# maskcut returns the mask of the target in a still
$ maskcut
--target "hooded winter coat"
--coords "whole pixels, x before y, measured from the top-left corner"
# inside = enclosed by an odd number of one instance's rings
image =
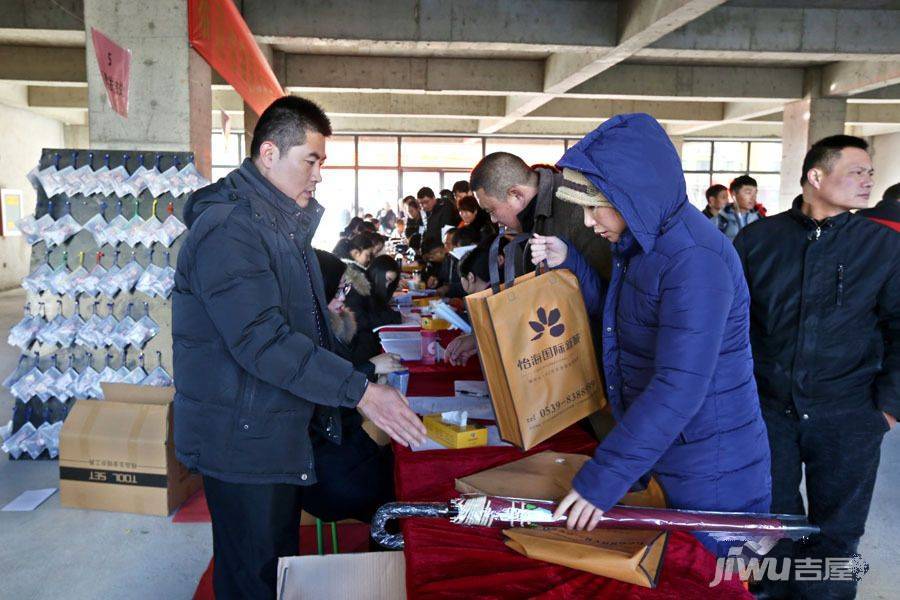
[[[578,275],[590,313],[602,312],[603,367],[607,396],[617,423],[574,479],[573,488],[602,511],[611,508],[645,473],[653,472],[665,490],[671,507],[710,510],[768,511],[770,503],[770,453],[757,395],[749,337],[749,293],[734,246],[688,201],[680,159],[662,127],[648,114],[629,114],[611,118],[567,151],[558,165],[583,172],[621,214],[629,227],[613,246],[612,275],[608,290],[571,243],[564,267]]]
[[[355,409],[367,386],[366,376],[334,352],[334,341],[326,316],[328,312],[319,264],[310,244],[324,209],[313,200],[303,209],[264,178],[249,159],[227,177],[192,194],[184,210],[189,231],[179,254],[172,301],[173,346],[176,395],[174,402],[175,443],[178,459],[190,469],[231,483],[311,485],[316,482],[315,461],[310,434],[313,428],[331,442],[341,442],[340,408]]]

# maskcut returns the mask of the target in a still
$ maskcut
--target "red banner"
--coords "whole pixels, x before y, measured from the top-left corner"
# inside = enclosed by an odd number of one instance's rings
[[[285,94],[275,75],[244,20],[231,0],[188,0],[189,38],[191,45],[240,95],[252,108],[259,115],[275,100]]]

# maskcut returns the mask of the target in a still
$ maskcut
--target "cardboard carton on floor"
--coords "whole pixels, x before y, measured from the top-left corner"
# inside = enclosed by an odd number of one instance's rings
[[[62,506],[69,507],[167,516],[201,486],[201,478],[189,472],[175,457],[171,404],[175,389],[123,384],[103,384],[104,400],[81,400],[75,403],[60,433],[60,494]]]
[[[283,557],[279,559],[278,569],[277,600],[323,599],[334,600],[402,600],[406,600],[405,575],[405,563],[403,551],[345,554],[334,554],[319,556]]]

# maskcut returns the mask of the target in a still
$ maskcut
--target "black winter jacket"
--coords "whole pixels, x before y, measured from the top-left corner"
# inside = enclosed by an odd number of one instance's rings
[[[357,333],[349,344],[351,352],[351,361],[358,364],[382,353],[382,349],[379,336],[372,330],[378,327],[386,325],[399,324],[402,320],[400,313],[392,309],[384,302],[375,297],[371,283],[365,270],[355,263],[349,263],[345,275],[353,286],[347,296],[345,302],[346,307],[354,313],[356,321]]]
[[[313,200],[303,209],[265,179],[249,159],[227,177],[192,194],[184,211],[190,229],[179,254],[172,302],[174,365],[176,394],[174,403],[176,455],[188,468],[227,482],[311,485],[317,481],[310,435],[311,426],[331,441],[340,443],[340,408],[355,408],[368,386],[365,375],[355,370],[352,364],[331,351],[333,344],[319,263],[310,244],[324,210]]]
[[[448,200],[439,198],[427,218],[426,228],[422,238],[421,246],[423,249],[428,248],[430,243],[443,243],[442,232],[443,227],[448,225],[457,227],[461,220],[458,212],[453,204]]]
[[[754,223],[742,230],[734,242],[743,265],[751,296],[751,338],[757,383],[763,407],[807,418],[814,416],[832,416],[876,408],[900,417],[900,235],[861,216],[847,212],[818,223],[802,213],[802,195],[790,210]]]

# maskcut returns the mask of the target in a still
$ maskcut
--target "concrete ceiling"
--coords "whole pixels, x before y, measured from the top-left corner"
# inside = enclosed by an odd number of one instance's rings
[[[628,0],[450,0],[380,0],[334,3],[309,0],[243,0],[237,3],[260,44],[272,51],[274,72],[287,90],[315,98],[344,130],[529,135],[581,135],[604,119],[621,112],[645,111],[656,116],[673,135],[780,135],[782,106],[812,93],[848,98],[848,128],[858,133],[900,131],[900,1]],[[0,0],[0,82],[23,87],[31,109],[81,123],[87,106],[82,0]],[[214,108],[239,116],[244,104],[223,80],[214,81]]]

